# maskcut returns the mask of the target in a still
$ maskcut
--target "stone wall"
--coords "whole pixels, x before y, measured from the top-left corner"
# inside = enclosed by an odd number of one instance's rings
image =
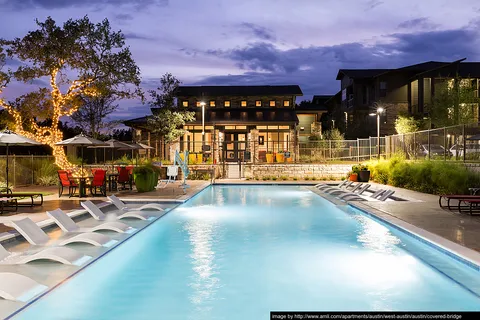
[[[274,177],[278,178],[284,176],[292,178],[302,179],[306,177],[310,178],[314,177],[317,179],[338,179],[345,178],[347,174],[351,169],[353,165],[333,164],[266,164],[264,165],[245,165],[244,174],[245,178],[252,178],[259,177],[260,179],[265,176]]]

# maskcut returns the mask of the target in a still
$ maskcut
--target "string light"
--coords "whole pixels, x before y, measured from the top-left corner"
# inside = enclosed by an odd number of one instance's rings
[[[82,173],[80,168],[69,162],[64,151],[63,146],[58,146],[54,144],[63,140],[63,133],[59,128],[60,117],[72,115],[80,107],[80,103],[74,101],[76,96],[83,94],[93,96],[97,95],[97,91],[93,88],[89,87],[93,80],[89,79],[81,80],[74,80],[65,94],[61,93],[56,81],[59,69],[53,69],[50,75],[51,94],[52,100],[53,110],[51,119],[53,124],[49,127],[41,127],[32,119],[29,118],[33,133],[23,129],[23,119],[21,114],[11,105],[6,103],[4,99],[0,98],[0,105],[14,118],[14,131],[31,139],[33,139],[52,148],[52,153],[55,159],[55,164],[65,170],[74,170],[74,176],[82,176],[86,175],[86,169]],[[0,87],[0,95],[2,92],[3,87]]]

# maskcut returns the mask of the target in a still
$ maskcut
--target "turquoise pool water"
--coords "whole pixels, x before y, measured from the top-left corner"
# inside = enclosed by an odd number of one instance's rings
[[[456,274],[460,279],[477,279],[478,272],[400,232],[389,228],[353,209],[343,211],[304,187],[278,186],[216,186],[208,188],[188,202],[176,208],[144,230],[18,314],[15,319],[268,319],[270,311],[295,310],[311,311],[426,310],[480,310],[479,297],[446,275]],[[478,286],[478,279],[470,285]]]

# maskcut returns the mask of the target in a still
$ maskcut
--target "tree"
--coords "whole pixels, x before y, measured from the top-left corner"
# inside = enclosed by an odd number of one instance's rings
[[[117,98],[128,98],[141,96],[140,86],[140,71],[132,58],[129,48],[125,46],[125,38],[122,33],[112,31],[108,20],[104,19],[101,23],[93,24],[87,16],[78,20],[69,20],[59,27],[50,16],[43,22],[36,20],[38,30],[28,32],[26,36],[9,41],[2,41],[3,46],[10,58],[18,60],[23,64],[11,73],[15,80],[23,82],[41,81],[46,78],[49,80],[49,88],[41,87],[36,91],[17,98],[14,104],[0,99],[0,105],[5,108],[15,121],[15,131],[52,147],[56,164],[62,168],[72,168],[73,164],[69,163],[62,147],[54,145],[63,139],[63,134],[59,127],[60,117],[72,115],[81,105],[81,97],[98,95],[98,88],[107,88]],[[49,124],[45,126],[39,125],[39,120],[47,120]],[[39,103],[34,106],[32,102]],[[131,84],[130,88],[126,84]]]
[[[91,136],[98,139],[102,131],[112,129],[118,124],[115,122],[105,122],[104,119],[113,112],[118,109],[118,104],[115,104],[116,98],[112,92],[105,91],[107,92],[101,92],[97,95],[93,96],[86,95],[80,97],[82,105],[71,117],[74,122],[81,127]]]
[[[432,123],[434,123],[436,127],[443,127],[461,124],[465,124],[475,122],[478,115],[478,103],[480,102],[479,98],[475,96],[476,84],[472,84],[471,79],[462,79],[458,76],[453,79],[446,80],[435,84],[435,94],[431,104],[427,109],[429,113]]]
[[[185,123],[195,120],[195,112],[188,111],[187,109],[180,109],[175,103],[175,94],[181,82],[170,73],[166,73],[160,80],[160,87],[157,88],[158,92],[155,90],[150,90],[149,92],[152,99],[149,103],[152,107],[157,109],[153,116],[149,119],[148,124],[150,130],[154,133],[160,134],[163,138],[164,143],[169,143],[174,141],[186,133],[183,129]]]
[[[404,143],[404,149],[406,152],[408,157],[414,157],[416,145],[415,147],[414,143],[414,137],[413,133],[419,131],[423,125],[423,121],[415,118],[416,117],[400,114],[395,121],[395,129],[398,135],[402,135],[398,138]]]

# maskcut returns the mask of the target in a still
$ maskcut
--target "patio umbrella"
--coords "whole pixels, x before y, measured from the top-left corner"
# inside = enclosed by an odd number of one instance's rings
[[[133,152],[134,150],[147,149],[154,149],[154,148],[144,144],[140,143],[133,142],[128,144],[130,147],[129,149],[127,148],[119,148],[118,150],[132,150],[132,155],[133,157]],[[137,164],[137,160],[136,158],[136,162]]]
[[[68,139],[55,143],[55,145],[64,146],[77,146],[81,147],[81,169],[83,175],[83,147],[88,146],[104,146],[105,144],[104,142],[90,137],[85,136],[83,133],[72,138]]]
[[[23,136],[15,133],[7,129],[0,132],[0,146],[6,146],[6,187],[8,191],[8,182],[9,184],[8,176],[9,166],[8,161],[9,149],[9,145],[18,146],[41,145],[41,143]]]
[[[110,140],[103,142],[106,144],[103,146],[91,146],[87,148],[104,148],[104,152],[108,147],[108,149],[112,149],[112,165],[113,167],[114,155],[113,149],[125,150],[129,150],[134,149],[134,147],[128,144],[114,139],[110,139]],[[105,156],[104,154],[104,158],[105,160]]]

